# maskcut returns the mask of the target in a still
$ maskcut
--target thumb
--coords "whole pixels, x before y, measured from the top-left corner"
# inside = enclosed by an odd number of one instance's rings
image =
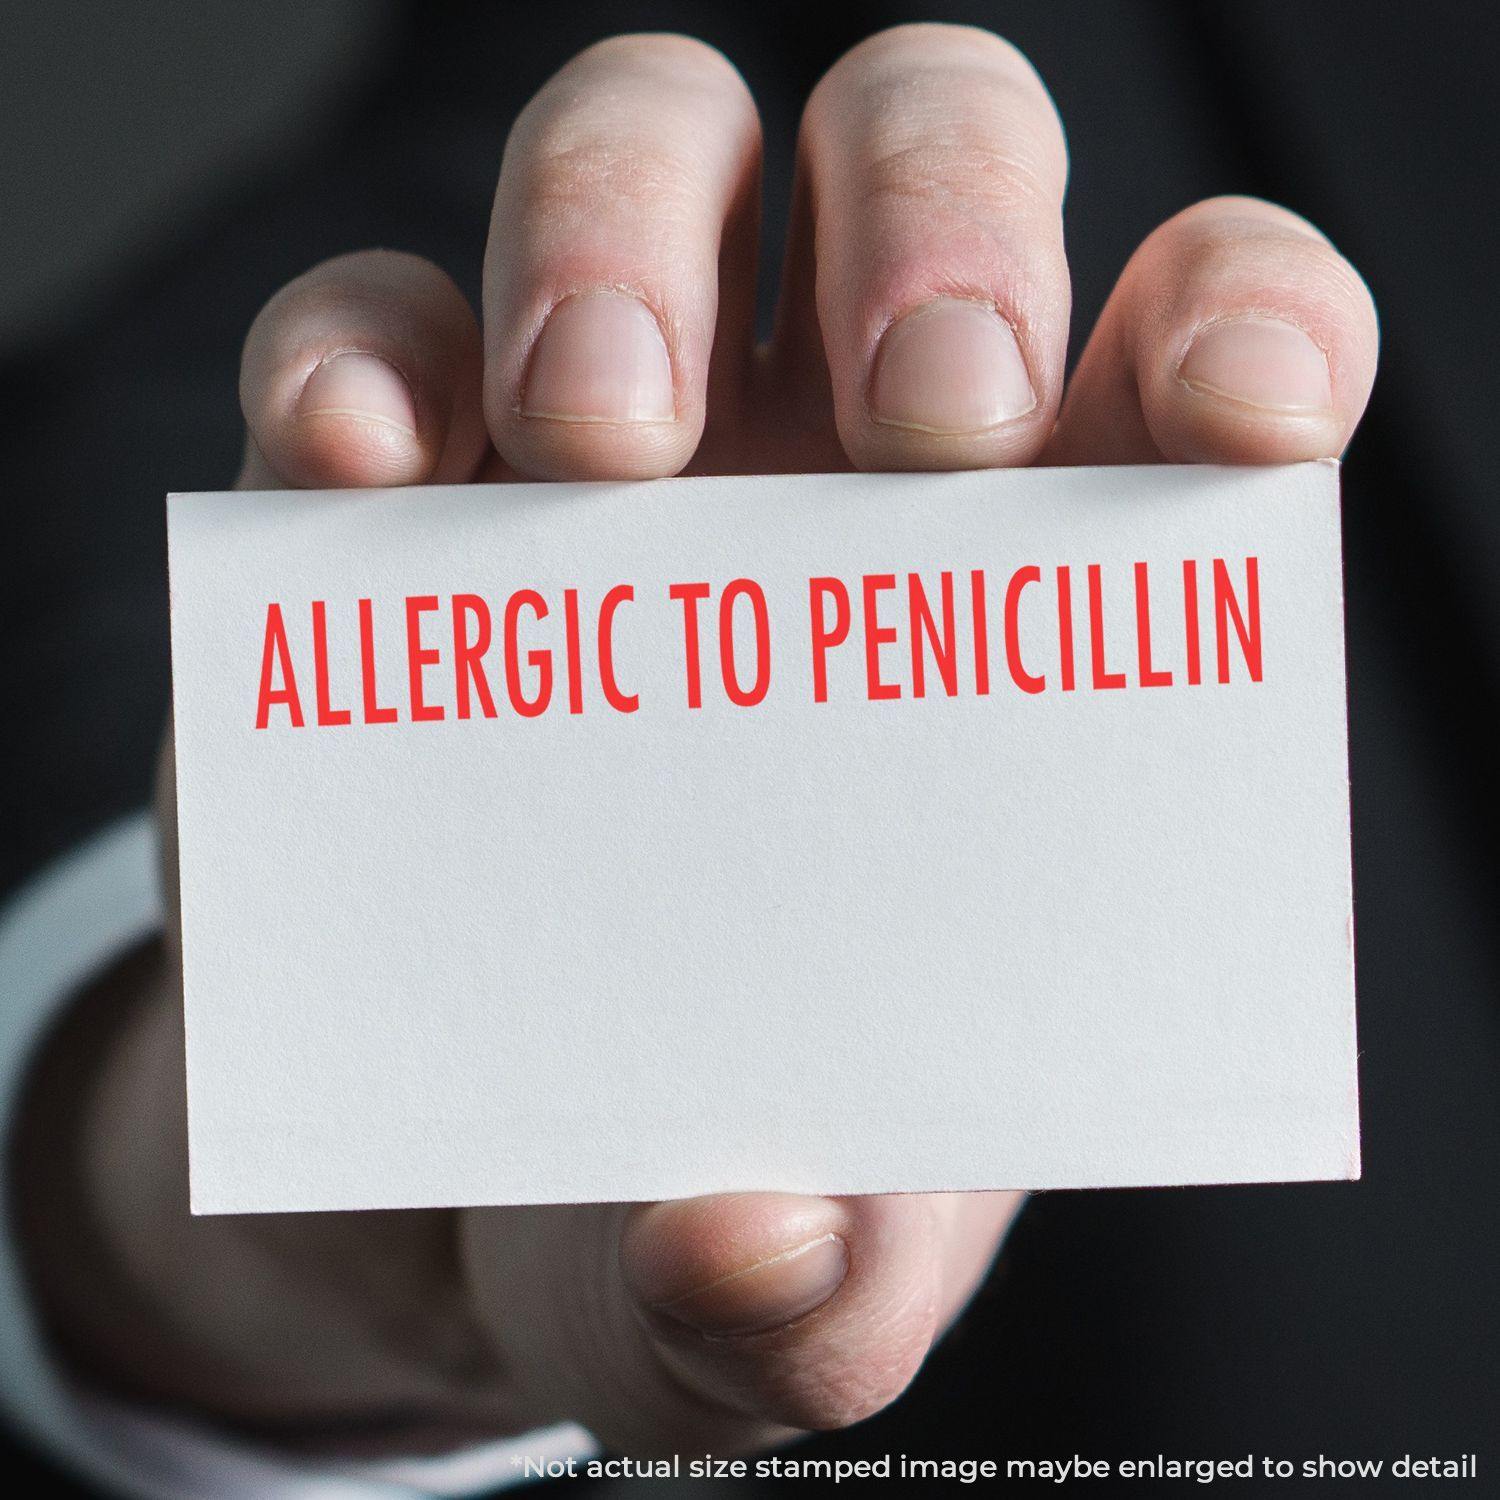
[[[800,1430],[836,1428],[871,1415],[897,1397],[915,1374],[938,1332],[973,1290],[1019,1200],[1013,1194],[832,1199],[781,1194],[733,1194],[647,1205],[586,1205],[467,1211],[462,1218],[463,1257],[473,1296],[515,1383],[538,1421],[578,1420],[610,1448],[635,1454],[701,1449],[723,1453],[769,1446]]]

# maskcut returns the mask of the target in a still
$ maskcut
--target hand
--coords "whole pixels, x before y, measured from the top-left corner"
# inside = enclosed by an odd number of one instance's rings
[[[814,90],[803,124],[782,304],[770,347],[752,346],[760,134],[754,105],[737,73],[716,51],[679,36],[616,37],[575,58],[522,113],[506,149],[490,228],[481,326],[442,269],[401,253],[361,252],[321,265],[274,297],[248,334],[241,389],[248,436],[242,487],[395,485],[528,476],[577,479],[736,471],[923,468],[1190,460],[1265,463],[1339,454],[1365,406],[1377,354],[1374,310],[1360,278],[1316,230],[1288,210],[1245,198],[1201,202],[1155,230],[1127,265],[1065,392],[1069,283],[1060,223],[1067,154],[1049,95],[1016,50],[981,30],[923,24],[877,34],[844,57]],[[45,1301],[75,1350],[117,1385],[294,1440],[408,1450],[573,1418],[621,1450],[739,1450],[865,1417],[898,1395],[981,1278],[1020,1202],[1016,1193],[834,1200],[751,1194],[678,1203],[198,1220],[186,1215],[179,981],[170,940],[158,965],[140,969],[82,1088],[76,1204],[107,1253],[92,1276],[45,1252],[46,1216],[34,1232],[33,1258]],[[160,813],[171,875],[171,796]]]

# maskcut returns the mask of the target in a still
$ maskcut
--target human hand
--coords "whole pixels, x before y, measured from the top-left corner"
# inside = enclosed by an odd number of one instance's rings
[[[248,436],[241,488],[402,485],[514,478],[642,478],[676,473],[966,467],[1177,460],[1269,463],[1339,454],[1354,430],[1374,376],[1376,319],[1361,279],[1312,227],[1286,210],[1248,199],[1211,199],[1159,227],[1129,262],[1065,391],[1063,370],[1070,297],[1060,220],[1066,161],[1061,128],[1043,87],[1015,50],[983,31],[925,24],[877,34],[840,60],[814,91],[803,124],[783,299],[770,346],[753,347],[759,137],[753,101],[722,56],[684,37],[619,37],[581,53],[526,108],[508,143],[491,221],[481,326],[444,271],[416,258],[377,250],[325,263],[275,296],[248,334],[240,386]],[[109,1254],[109,1277],[71,1279],[62,1264],[40,1271],[44,1296],[82,1355],[117,1385],[298,1441],[410,1451],[571,1418],[623,1450],[740,1450],[867,1416],[897,1395],[979,1282],[1020,1201],[1017,1193],[830,1199],[748,1194],[678,1203],[191,1220],[186,1210],[179,981],[171,938],[85,1092],[79,1195]],[[171,795],[160,812],[171,872]]]

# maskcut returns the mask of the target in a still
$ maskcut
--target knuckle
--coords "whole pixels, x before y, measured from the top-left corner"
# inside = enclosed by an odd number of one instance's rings
[[[759,119],[747,87],[728,59],[707,44],[681,35],[645,35],[608,38],[576,57],[530,101],[516,121],[506,145],[502,179],[512,178],[528,205],[596,212],[617,202],[659,205],[669,215],[675,203],[696,209],[722,191],[721,177],[739,164],[759,139]]]
[[[1327,244],[1327,238],[1319,228],[1309,220],[1286,206],[1271,200],[1244,194],[1220,194],[1196,201],[1180,211],[1166,222],[1166,226],[1179,225],[1190,228],[1201,223],[1211,228],[1215,223],[1224,222],[1259,225],[1264,232],[1277,230]]]
[[[1024,141],[998,139],[980,120],[960,119],[912,137],[875,143],[860,173],[860,195],[865,207],[878,208],[888,205],[949,212],[966,219],[1007,219],[1017,215],[1034,216],[1039,210],[1054,211],[1056,199],[1045,170]]]
[[[904,190],[971,186],[978,192],[1000,187],[1002,207],[1016,193],[1048,200],[1061,198],[1067,175],[1067,151],[1060,120],[1040,79],[1015,49],[992,34],[971,28],[920,25],[878,34],[838,62],[817,85],[807,107],[805,124],[815,144],[831,138],[878,182]],[[875,46],[884,39],[907,32],[926,34],[933,31],[985,39],[979,47]]]
[[[551,126],[570,119],[639,130],[641,105],[649,99],[654,119],[686,123],[700,132],[708,110],[737,121],[757,120],[751,92],[736,68],[721,51],[698,39],[676,33],[636,33],[605,38],[576,55],[534,95],[514,124],[512,140],[528,147]]]
[[[696,177],[691,153],[660,138],[626,137],[580,121],[556,121],[532,142],[524,169],[526,198],[537,211],[583,206],[590,211],[614,202],[669,204],[684,197],[687,186]]]
[[[1036,80],[1035,71],[1023,52],[1010,42],[988,28],[960,23],[920,21],[897,24],[877,31],[854,46],[834,64],[829,76],[841,69],[893,67],[901,70],[921,61],[949,64],[966,61]]]
[[[1241,294],[1260,288],[1267,293],[1295,294],[1299,300],[1337,319],[1365,323],[1373,318],[1373,303],[1368,287],[1354,267],[1315,226],[1292,211],[1254,198],[1222,197],[1198,202],[1158,227],[1142,248],[1153,259],[1161,256],[1183,287],[1214,287]]]
[[[721,51],[707,42],[684,33],[666,32],[636,32],[618,34],[593,43],[576,55],[564,70],[626,67],[650,70],[666,67],[677,73],[688,71],[745,88],[738,71]]]
[[[286,284],[269,299],[255,319],[247,341],[247,351],[263,341],[278,345],[285,341],[317,336],[372,316],[390,318],[395,312],[403,323],[410,308],[426,300],[443,307],[462,296],[445,272],[424,257],[394,250],[372,249],[342,254],[323,261]]]

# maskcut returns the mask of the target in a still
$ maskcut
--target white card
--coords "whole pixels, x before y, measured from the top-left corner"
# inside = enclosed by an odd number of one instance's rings
[[[647,1199],[753,1188],[832,1193],[1345,1178],[1359,1175],[1337,466],[1272,469],[1163,467],[171,496],[169,515],[193,1208],[210,1212]]]

